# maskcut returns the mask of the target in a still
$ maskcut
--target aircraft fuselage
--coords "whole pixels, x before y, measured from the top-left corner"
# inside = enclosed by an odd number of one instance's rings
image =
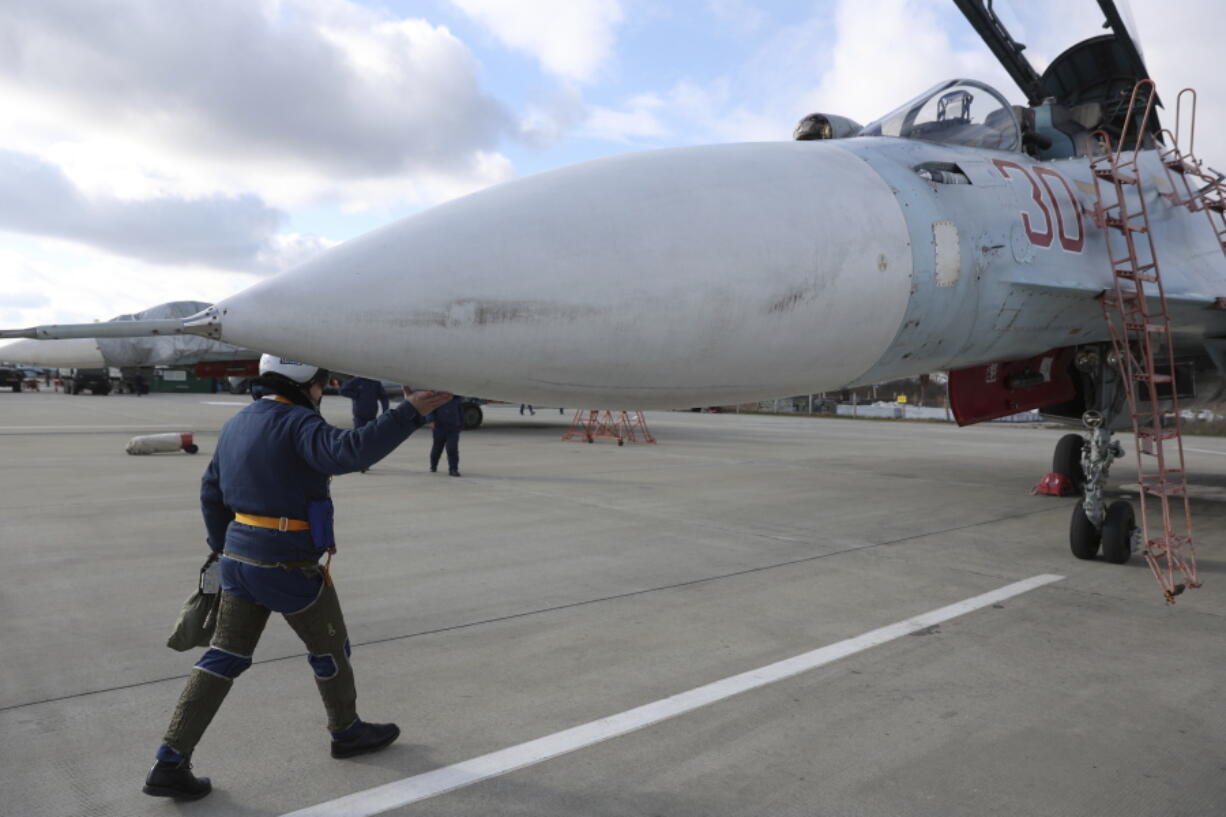
[[[651,151],[592,161],[503,184],[415,215],[330,250],[296,270],[263,282],[216,305],[225,341],[345,370],[465,394],[546,404],[636,408],[719,404],[821,390],[1034,355],[1059,347],[1108,339],[1097,294],[1113,285],[1104,234],[1091,217],[1095,198],[1087,159],[1038,162],[1020,153],[957,147],[903,139],[864,137],[834,142],[747,143]],[[1226,288],[1226,263],[1203,216],[1169,202],[1166,174],[1153,152],[1142,161],[1150,177],[1144,186],[1175,323],[1193,338],[1226,330],[1226,313],[1208,308]],[[956,166],[968,183],[936,183],[916,172],[926,166]]]

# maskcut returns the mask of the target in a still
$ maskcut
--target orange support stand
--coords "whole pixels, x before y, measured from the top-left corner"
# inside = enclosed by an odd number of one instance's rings
[[[635,412],[603,410],[577,410],[570,427],[562,436],[563,441],[578,440],[592,443],[597,439],[604,438],[616,440],[619,447],[626,442],[637,443],[653,443],[657,442],[648,429],[643,412],[639,410]]]

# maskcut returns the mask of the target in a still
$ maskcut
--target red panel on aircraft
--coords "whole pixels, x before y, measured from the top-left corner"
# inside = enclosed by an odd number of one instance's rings
[[[1050,351],[1034,358],[990,364],[950,371],[948,388],[951,408],[959,427],[1060,403],[1073,399],[1076,391],[1073,379],[1068,371],[1073,349],[1069,347]]]
[[[200,378],[215,378],[234,376],[238,377],[257,376],[259,360],[241,360],[239,361],[222,361],[202,362],[195,364],[194,375]]]

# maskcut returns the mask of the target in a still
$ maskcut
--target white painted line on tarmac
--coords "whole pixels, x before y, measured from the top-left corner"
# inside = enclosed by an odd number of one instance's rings
[[[176,430],[181,429],[183,425],[148,425],[136,423],[129,423],[125,424],[105,425],[38,425],[16,426],[0,426],[0,432],[61,430],[66,431],[107,431],[116,430],[123,431],[136,429],[145,430]]]
[[[1042,574],[803,654],[721,680],[614,715],[469,760],[288,813],[282,817],[368,817],[411,804],[557,757],[637,730],[693,710],[824,665],[1063,579],[1059,575]]]
[[[1223,456],[1226,456],[1226,451],[1221,451],[1197,448],[1185,446],[1183,450],[1186,452],[1189,451],[1193,452],[1211,454]]]

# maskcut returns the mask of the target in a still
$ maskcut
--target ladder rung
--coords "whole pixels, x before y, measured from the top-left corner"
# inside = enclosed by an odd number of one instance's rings
[[[1165,430],[1157,432],[1150,429],[1138,429],[1136,433],[1138,437],[1141,437],[1151,441],[1158,442],[1165,440],[1173,439],[1181,436],[1180,432],[1173,430]]]
[[[1126,328],[1133,331],[1146,331],[1152,333],[1165,332],[1169,330],[1165,324],[1146,323],[1125,321]]]
[[[1141,233],[1148,233],[1148,229],[1145,225],[1139,226],[1135,226],[1131,224],[1126,224],[1124,220],[1119,218],[1107,217],[1106,222],[1107,226],[1116,228],[1122,231],[1129,231]]]
[[[1131,268],[1121,269],[1115,269],[1115,274],[1119,277],[1143,282],[1156,283],[1159,277],[1155,274],[1146,274],[1146,271],[1155,267],[1155,264],[1149,264],[1135,270]]]
[[[1153,496],[1164,497],[1179,496],[1184,494],[1186,490],[1185,486],[1180,484],[1150,485],[1146,485],[1142,482],[1142,490],[1147,494]]]
[[[1104,180],[1115,182],[1122,184],[1136,184],[1136,177],[1127,175],[1112,168],[1098,169],[1094,171],[1095,175]]]

